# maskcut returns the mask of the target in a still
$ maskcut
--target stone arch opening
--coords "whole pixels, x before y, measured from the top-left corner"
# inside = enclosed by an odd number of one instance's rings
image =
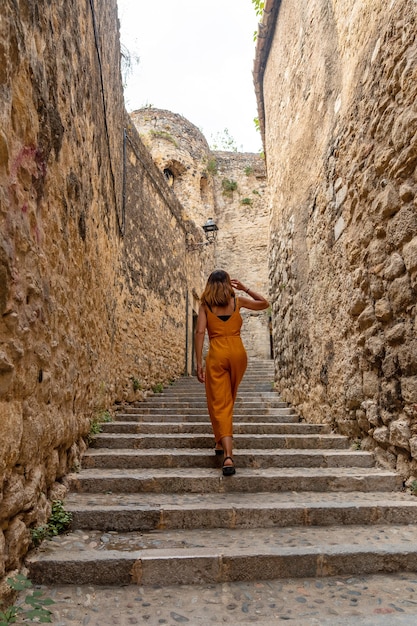
[[[186,167],[178,161],[174,160],[170,160],[164,164],[162,168],[163,173],[170,187],[174,187],[174,184],[178,183],[183,175],[186,171]]]

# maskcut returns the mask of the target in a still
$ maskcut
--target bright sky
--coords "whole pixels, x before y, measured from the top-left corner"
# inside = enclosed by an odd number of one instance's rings
[[[260,134],[255,129],[253,119],[258,115],[252,75],[255,46],[253,36],[258,20],[251,0],[118,0],[119,14],[121,26],[121,42],[129,51],[131,55],[139,57],[139,62],[133,65],[133,73],[128,77],[125,94],[126,105],[129,112],[147,105],[162,109],[166,109],[183,116],[200,129],[210,144],[217,142],[227,128],[239,151],[258,152],[262,149]]]

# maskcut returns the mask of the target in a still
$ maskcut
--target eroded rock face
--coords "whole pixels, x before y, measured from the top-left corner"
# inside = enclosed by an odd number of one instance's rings
[[[417,423],[416,380],[417,186],[417,119],[415,108],[417,85],[416,2],[391,2],[389,12],[385,2],[293,2],[282,0],[263,79],[263,100],[265,104],[265,140],[271,213],[271,242],[270,265],[277,383],[286,399],[298,405],[306,419],[319,422],[330,420],[349,435],[366,439],[367,444],[383,448],[379,456],[409,475],[415,472],[416,452],[413,440]]]
[[[155,385],[180,376],[186,367],[186,319],[192,329],[192,291],[200,292],[212,258],[209,252],[196,261],[186,254],[186,234],[195,227],[186,225],[184,211],[139,138],[123,107],[116,1],[96,2],[38,3],[31,0],[19,4],[6,0],[2,5],[0,60],[0,511],[0,576],[17,567],[29,543],[29,528],[45,524],[50,512],[50,499],[63,495],[62,477],[78,466],[91,420],[116,403],[142,399]]]

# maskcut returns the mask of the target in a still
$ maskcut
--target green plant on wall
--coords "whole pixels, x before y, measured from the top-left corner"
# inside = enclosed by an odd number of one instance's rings
[[[252,200],[250,198],[246,197],[242,199],[241,202],[242,205],[252,205]]]
[[[164,388],[162,383],[157,383],[152,387],[152,391],[155,393],[162,393]]]
[[[150,133],[152,136],[161,138],[166,140],[170,142],[176,147],[178,147],[178,144],[175,138],[169,133],[165,131],[163,131],[151,130]]]
[[[102,425],[103,423],[112,421],[111,413],[107,410],[102,410],[91,420],[90,425],[90,430],[87,436],[88,443],[91,443],[93,436],[102,432]]]
[[[251,0],[253,5],[254,6],[256,15],[262,19],[262,17],[265,7],[265,0]],[[258,34],[258,32],[254,31],[253,37],[253,41],[255,41],[256,42]]]
[[[72,514],[64,509],[64,505],[62,500],[54,500],[52,503],[52,508],[50,517],[47,524],[30,529],[32,542],[37,547],[43,540],[51,538],[66,531],[71,524],[72,518]]]
[[[136,377],[132,376],[131,379],[133,387],[133,389],[136,393],[136,391],[141,390],[141,385],[139,381]]]
[[[22,604],[16,605],[12,605],[6,608],[0,610],[0,626],[17,623],[18,618],[20,623],[32,622],[41,623],[52,623],[52,613],[45,607],[54,604],[53,600],[44,596],[43,592],[39,590],[35,590],[26,595]],[[8,578],[7,583],[11,589],[17,592],[22,592],[31,589],[33,585],[30,580],[21,574],[17,574],[14,578]]]
[[[218,171],[218,169],[217,162],[215,158],[210,158],[207,164],[207,172],[211,174],[212,175],[216,175]]]
[[[246,176],[249,176],[253,174],[253,167],[251,166],[247,166],[244,168],[244,172]]]
[[[226,178],[222,180],[222,186],[223,194],[228,196],[232,196],[234,191],[237,189],[237,182],[233,180],[227,179]]]

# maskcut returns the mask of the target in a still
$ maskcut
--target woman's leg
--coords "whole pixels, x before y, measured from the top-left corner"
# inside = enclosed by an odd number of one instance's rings
[[[230,459],[226,459],[226,457],[233,457],[233,438],[230,436],[226,436],[221,439],[221,443],[223,447],[225,460],[224,465],[225,466],[232,466],[233,464],[232,460]]]

